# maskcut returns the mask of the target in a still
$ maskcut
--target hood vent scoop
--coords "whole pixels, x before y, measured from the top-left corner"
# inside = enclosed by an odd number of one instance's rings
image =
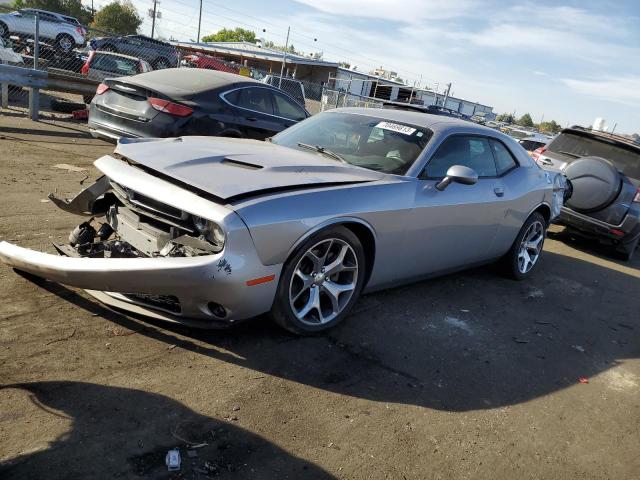
[[[237,160],[229,158],[225,158],[219,163],[223,164],[240,168],[251,170],[259,170],[263,168],[263,166]]]

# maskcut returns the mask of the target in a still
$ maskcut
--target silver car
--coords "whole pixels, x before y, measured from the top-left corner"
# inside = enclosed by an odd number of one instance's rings
[[[63,210],[104,220],[95,224],[84,222],[71,233],[69,244],[55,245],[61,256],[26,249],[6,242],[0,242],[0,258],[9,266],[61,283],[83,288],[107,305],[160,319],[201,327],[220,327],[270,311],[277,324],[302,335],[327,329],[344,319],[360,294],[499,260],[507,274],[519,280],[531,274],[540,257],[547,227],[562,207],[565,182],[563,175],[542,171],[513,138],[473,123],[416,112],[398,110],[350,108],[321,113],[285,130],[267,142],[232,138],[186,137],[167,139],[122,139],[113,155],[103,156],[94,165],[105,175],[70,201],[50,195],[50,199]]]
[[[71,52],[74,48],[84,46],[86,42],[86,31],[75,18],[44,10],[30,9],[23,9],[13,12],[0,14],[0,37],[5,38],[11,35],[25,36],[31,38],[35,35],[35,23],[36,15],[40,16],[39,27],[39,36],[44,41],[51,41],[55,48],[65,53]]]

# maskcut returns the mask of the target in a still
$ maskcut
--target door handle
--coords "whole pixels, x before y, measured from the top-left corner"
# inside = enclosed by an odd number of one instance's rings
[[[553,162],[547,159],[541,159],[540,162],[541,163],[545,165],[553,165]]]
[[[257,118],[255,117],[246,117],[244,118],[248,121],[253,121],[251,122],[257,121]]]
[[[494,190],[495,195],[499,197],[502,197],[504,194],[504,189],[501,187],[495,187]]]

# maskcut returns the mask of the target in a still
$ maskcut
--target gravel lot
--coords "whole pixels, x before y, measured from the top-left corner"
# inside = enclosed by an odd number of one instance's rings
[[[499,277],[491,266],[363,297],[349,320],[324,336],[296,339],[261,318],[224,333],[195,331],[111,312],[80,291],[54,284],[26,279],[0,264],[0,477],[7,479],[107,478],[378,479],[637,479],[640,474],[640,259],[630,264],[620,263],[596,245],[571,239],[553,226],[542,261],[531,280],[519,283]],[[51,251],[50,241],[64,239],[80,219],[57,210],[45,197],[53,190],[71,196],[98,175],[91,162],[114,147],[89,137],[83,124],[56,117],[33,123],[16,110],[0,114],[0,239]],[[180,473],[167,473],[163,457],[173,446],[181,449],[183,464]],[[80,173],[54,167],[65,163],[88,169]],[[186,445],[207,444],[189,452]]]

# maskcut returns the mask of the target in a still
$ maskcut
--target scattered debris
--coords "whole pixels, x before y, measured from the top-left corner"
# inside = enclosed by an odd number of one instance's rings
[[[529,343],[529,340],[524,339],[517,337],[513,337],[513,341],[517,343],[524,344]]]
[[[579,345],[572,345],[572,348],[577,351],[584,353],[585,351],[584,347],[583,347]]]
[[[464,313],[468,313],[471,311],[467,309],[461,309],[460,311]]]
[[[209,445],[205,442],[194,445],[191,445],[190,448],[196,450],[194,449],[199,449]],[[213,435],[213,432],[212,433]]]
[[[463,320],[461,320],[457,318],[449,316],[445,316],[445,317],[444,321],[451,326],[462,330],[472,335],[473,331],[469,325]]]
[[[72,332],[69,335],[62,338],[52,340],[44,344],[46,345],[50,345],[50,344],[62,341],[65,341],[71,338],[75,335],[77,329],[75,327]]]
[[[48,203],[51,201],[47,199],[41,199],[40,202],[43,203]]]
[[[172,350],[178,346],[175,344],[171,344],[173,345],[169,345],[167,348],[168,350]]]
[[[240,410],[240,406],[239,405],[235,405],[232,407],[232,411],[238,411]]]
[[[72,111],[72,113],[73,119],[78,120],[84,120],[88,119],[88,109],[84,109],[76,110]]]
[[[541,289],[537,289],[536,288],[529,290],[529,292],[527,294],[527,298],[542,298],[544,297],[544,293]]]
[[[586,384],[590,383],[589,382],[589,379],[586,377],[582,376],[578,378],[579,383]]]
[[[166,456],[165,460],[166,466],[167,464],[168,471],[176,471],[180,470],[181,460],[179,449],[175,449],[169,450]]]
[[[537,320],[533,322],[540,325],[548,325],[554,327],[556,326],[550,322],[547,321]]]
[[[55,168],[76,172],[84,172],[88,170],[85,168],[67,164],[62,163],[64,164],[57,164],[52,167]]]
[[[80,185],[84,185],[83,184],[86,180],[90,178],[88,174],[85,174],[84,178],[79,181]]]

